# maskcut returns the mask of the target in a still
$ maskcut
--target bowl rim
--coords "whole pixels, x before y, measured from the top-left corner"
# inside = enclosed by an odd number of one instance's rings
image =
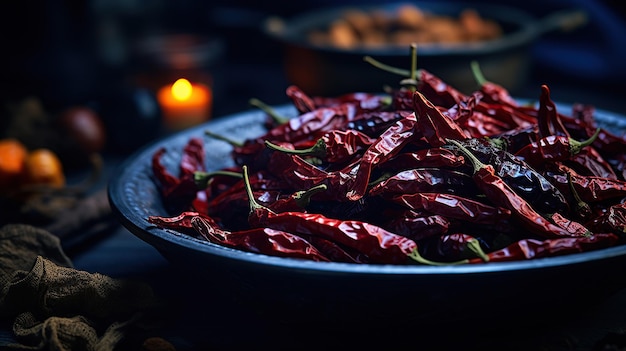
[[[622,245],[580,253],[518,261],[436,266],[420,265],[360,264],[335,262],[319,262],[290,258],[278,257],[248,252],[226,247],[171,230],[158,228],[137,212],[134,196],[125,197],[127,187],[137,181],[139,170],[151,170],[151,157],[157,149],[165,145],[181,145],[193,135],[200,136],[209,125],[214,130],[235,126],[239,123],[262,123],[265,117],[263,111],[249,110],[225,116],[179,132],[152,142],[140,148],[119,164],[114,176],[109,181],[107,193],[112,211],[123,226],[136,236],[155,247],[166,257],[173,244],[175,250],[193,254],[209,255],[215,259],[219,258],[242,264],[270,269],[303,271],[311,273],[333,275],[341,274],[380,275],[445,275],[497,273],[552,268],[612,259],[626,255],[626,245]],[[626,130],[626,116],[602,109],[595,109],[596,115],[609,123]],[[282,114],[294,113],[295,109],[291,103],[274,107],[275,111]],[[558,109],[571,108],[572,104],[557,103]],[[151,179],[152,175],[144,175]],[[141,192],[140,189],[132,189]]]

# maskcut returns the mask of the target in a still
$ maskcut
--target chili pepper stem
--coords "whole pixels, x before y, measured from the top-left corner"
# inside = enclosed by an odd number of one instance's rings
[[[210,180],[216,176],[230,176],[239,178],[243,178],[241,174],[236,172],[226,171],[219,170],[219,171],[210,172],[198,171],[194,172],[194,181],[196,185],[200,190],[207,187]]]
[[[442,262],[432,261],[425,258],[421,255],[417,249],[414,250],[407,256],[411,259],[421,264],[437,266],[451,265],[464,264],[468,263],[470,261],[467,259],[461,260],[453,262]]]
[[[471,64],[471,70],[475,79],[479,86],[480,86],[484,85],[487,81],[483,74],[479,64],[477,61],[471,61],[470,66]]]
[[[572,181],[572,176],[570,172],[567,172],[567,179],[569,187],[573,197],[576,202],[575,209],[576,207],[576,213],[579,217],[584,218],[588,217],[592,212],[591,208],[589,204],[582,200],[580,196],[576,190]]]
[[[294,154],[302,156],[310,156],[322,158],[326,157],[326,144],[323,139],[318,139],[318,141],[312,146],[308,148],[304,149],[288,149],[272,143],[265,139],[265,145],[269,148],[274,150],[291,154]]]
[[[570,138],[570,153],[571,155],[575,155],[579,153],[583,148],[592,144],[597,138],[601,130],[601,128],[597,128],[593,135],[589,138],[586,140],[582,141],[578,141]]]
[[[251,105],[259,108],[269,115],[277,124],[283,124],[285,123],[290,119],[288,118],[280,115],[272,108],[268,105],[264,103],[260,100],[255,98],[253,98],[249,100],[249,104]]]
[[[486,165],[482,162],[474,155],[470,152],[460,143],[456,140],[450,139],[446,139],[447,142],[453,144],[461,150],[464,155],[468,158],[471,163],[473,167],[473,173],[477,173],[478,169],[485,166]]]
[[[214,133],[213,132],[209,130],[205,130],[204,133],[206,135],[222,141],[224,141],[234,146],[241,147],[243,147],[243,143],[234,140],[226,137],[220,134]]]
[[[248,196],[250,210],[251,212],[260,209],[266,209],[266,210],[271,212],[271,210],[267,208],[266,208],[260,204],[255,200],[251,185],[249,180],[248,169],[246,165],[244,165],[243,167],[242,165],[243,176],[246,192]]]
[[[381,69],[388,72],[402,76],[409,77],[410,77],[411,73],[410,70],[403,69],[387,65],[369,56],[364,56],[363,60],[371,64],[377,68]]]
[[[294,199],[298,205],[302,208],[306,208],[309,203],[312,196],[320,192],[324,191],[328,188],[326,184],[321,184],[311,188],[307,190],[299,191],[294,194]]]
[[[489,261],[489,258],[480,245],[480,241],[474,239],[468,241],[467,244],[468,249],[473,253],[484,261],[487,262]]]

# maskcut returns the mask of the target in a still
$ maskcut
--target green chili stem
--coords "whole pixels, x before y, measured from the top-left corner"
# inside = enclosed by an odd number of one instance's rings
[[[473,172],[475,173],[481,168],[485,166],[486,165],[482,162],[474,155],[468,150],[460,143],[456,140],[450,139],[446,139],[447,141],[448,142],[453,144],[459,148],[465,156],[467,156],[472,164],[473,168]]]
[[[196,185],[199,189],[203,189],[207,187],[210,180],[217,176],[230,176],[239,178],[243,178],[241,174],[236,172],[217,170],[219,171],[208,172],[198,171],[194,172],[194,181]]]
[[[412,73],[408,70],[395,67],[388,65],[376,60],[373,58],[369,56],[365,56],[363,60],[367,62],[378,68],[391,73],[406,77],[410,77]]]
[[[317,193],[324,191],[328,188],[326,184],[320,184],[307,190],[299,191],[294,193],[293,197],[297,205],[302,208],[306,208],[310,202],[311,197]]]
[[[467,241],[467,246],[470,250],[473,253],[477,256],[481,258],[483,261],[488,262],[489,258],[480,245],[479,241],[475,239],[474,239]]]
[[[277,124],[281,124],[286,123],[289,119],[288,117],[282,116],[278,114],[275,110],[268,105],[264,103],[260,100],[255,98],[251,98],[249,101],[250,106],[251,105],[259,108],[269,115]]]
[[[479,86],[481,86],[488,82],[487,81],[483,74],[479,64],[477,61],[473,60],[470,64],[473,75]]]
[[[238,147],[242,147],[243,143],[226,137],[220,134],[214,133],[213,132],[209,130],[205,130],[205,135],[224,141],[234,146]]]
[[[570,154],[575,155],[579,153],[582,149],[583,148],[592,144],[597,138],[601,130],[601,128],[597,128],[595,132],[591,137],[586,140],[582,141],[578,141],[570,138],[569,143],[570,141]]]
[[[590,205],[581,199],[573,184],[572,180],[572,176],[570,172],[567,172],[567,177],[568,185],[573,197],[576,202],[576,212],[579,216],[583,218],[587,216],[587,215],[591,213],[591,209]]]
[[[259,209],[266,209],[267,211],[271,211],[257,202],[256,201],[254,197],[253,191],[249,180],[248,169],[246,165],[244,165],[243,167],[242,165],[243,176],[246,192],[248,196],[249,202],[250,212],[252,212]]]
[[[437,266],[452,265],[465,264],[469,262],[469,260],[467,259],[457,261],[453,262],[442,262],[432,261],[425,258],[421,255],[417,249],[415,249],[407,256],[412,259],[418,263],[429,265]]]
[[[323,139],[320,138],[314,145],[308,148],[304,149],[288,149],[272,143],[269,141],[265,140],[265,145],[269,148],[274,150],[291,154],[294,154],[302,156],[311,156],[323,158],[327,155],[326,150],[326,145]]]

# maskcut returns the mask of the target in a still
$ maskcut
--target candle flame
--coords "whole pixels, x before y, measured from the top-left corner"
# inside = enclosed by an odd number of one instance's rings
[[[174,83],[171,88],[171,92],[174,98],[179,101],[185,101],[189,99],[192,93],[192,85],[187,79],[181,78],[177,80]]]

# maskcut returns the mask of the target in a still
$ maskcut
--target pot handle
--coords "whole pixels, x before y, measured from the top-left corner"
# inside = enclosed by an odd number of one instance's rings
[[[535,28],[537,36],[538,36],[555,31],[570,31],[583,26],[588,23],[588,16],[586,11],[577,9],[572,10],[565,10],[553,13],[539,20]]]

